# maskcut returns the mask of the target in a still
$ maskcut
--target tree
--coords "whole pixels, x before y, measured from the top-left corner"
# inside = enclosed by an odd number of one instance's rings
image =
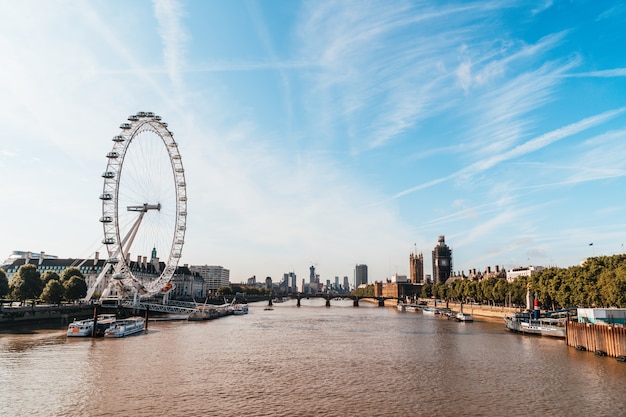
[[[430,299],[433,294],[432,293],[432,285],[430,284],[425,284],[427,285],[423,285],[421,291],[421,298],[428,299]]]
[[[87,286],[85,280],[75,275],[73,276],[67,281],[63,283],[65,297],[67,300],[74,301],[82,298],[86,296],[87,292]]]
[[[508,282],[504,279],[497,279],[493,287],[492,291],[493,297],[495,302],[502,304],[506,301],[509,290],[509,286]]]
[[[626,266],[622,266],[613,270],[606,270],[601,273],[598,281],[601,289],[600,291],[603,305],[611,307],[622,307],[626,306]]]
[[[52,304],[59,304],[63,298],[65,290],[63,286],[59,280],[51,279],[46,285],[41,295],[42,300],[47,303]]]
[[[231,295],[232,293],[232,288],[229,286],[222,286],[217,289],[217,294],[220,295]]]
[[[0,298],[4,298],[5,296],[9,294],[9,288],[8,279],[6,273],[4,269],[0,268]]]
[[[18,271],[14,274],[9,285],[12,297],[23,302],[27,299],[35,299],[39,297],[43,288],[43,283],[40,278],[40,274],[35,265],[31,264],[26,264],[19,267]]]
[[[60,276],[54,271],[50,270],[46,270],[41,275],[41,279],[45,287],[45,285],[47,285],[50,280],[55,280],[60,281]]]
[[[61,283],[65,283],[69,281],[73,276],[76,276],[84,280],[85,280],[85,278],[78,268],[74,267],[69,267],[62,271],[61,276]]]

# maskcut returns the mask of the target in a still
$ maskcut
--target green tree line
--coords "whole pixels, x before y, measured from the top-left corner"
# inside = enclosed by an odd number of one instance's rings
[[[19,267],[15,274],[12,276],[10,282],[7,278],[6,272],[0,267],[0,298],[7,298],[19,301],[23,303],[27,300],[40,300],[47,303],[53,304],[57,304],[64,300],[72,302],[80,299],[86,296],[87,288],[85,278],[78,268],[74,267],[69,267],[62,271],[61,276],[52,270],[46,270],[42,275],[34,264],[26,264]]]
[[[519,306],[525,306],[527,288],[542,303],[543,308],[552,309],[579,307],[611,307],[626,308],[626,254],[588,258],[582,265],[563,268],[553,267],[542,270],[529,277],[521,277],[510,283],[503,279],[490,278],[482,281],[457,280],[447,284],[430,284],[422,287],[421,298],[436,298],[450,301],[465,302],[476,302],[485,304]]]

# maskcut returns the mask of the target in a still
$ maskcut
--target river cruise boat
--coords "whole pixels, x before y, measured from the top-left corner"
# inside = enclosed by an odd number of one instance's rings
[[[93,319],[88,319],[84,320],[76,320],[69,324],[67,331],[67,337],[88,337],[92,336],[93,330],[93,326],[94,322]]]
[[[433,315],[431,316],[442,313],[436,308],[424,308],[423,310],[423,314],[428,315]]]
[[[236,304],[234,305],[233,314],[237,315],[241,315],[248,314],[249,309],[247,304]]]
[[[415,312],[419,311],[419,307],[417,305],[413,304],[408,304],[407,306],[406,304],[405,310],[409,312]]]
[[[566,324],[567,318],[559,318],[547,317],[533,318],[531,313],[523,312],[511,314],[504,316],[505,327],[509,330],[518,333],[561,338],[566,338]]]
[[[68,325],[67,336],[70,337],[90,337],[94,334],[93,330],[94,324],[94,319],[87,319],[83,320],[76,320]],[[105,314],[97,316],[95,336],[103,336],[105,330],[113,324],[116,320],[115,314]]]
[[[109,337],[118,338],[123,337],[143,331],[145,322],[144,317],[136,316],[125,319],[118,320],[107,329],[104,333],[104,337]]]

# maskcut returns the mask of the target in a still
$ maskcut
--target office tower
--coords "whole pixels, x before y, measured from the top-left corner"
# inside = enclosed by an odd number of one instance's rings
[[[368,284],[368,280],[367,265],[363,264],[357,264],[355,267],[355,286],[357,289],[359,285],[364,284]]]

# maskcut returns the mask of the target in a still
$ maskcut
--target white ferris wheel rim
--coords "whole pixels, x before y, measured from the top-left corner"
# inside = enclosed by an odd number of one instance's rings
[[[141,112],[129,117],[129,121],[120,125],[121,132],[113,138],[113,149],[107,155],[107,168],[103,175],[102,214],[101,221],[103,225],[104,235],[103,243],[106,245],[109,257],[106,262],[114,266],[114,279],[119,279],[124,285],[138,289],[144,297],[158,293],[164,285],[170,281],[178,265],[182,252],[186,228],[187,202],[186,186],[181,157],[172,133],[161,119],[152,113]],[[167,152],[173,186],[170,195],[175,201],[147,201],[137,200],[134,206],[127,206],[126,210],[137,212],[141,217],[150,210],[161,210],[162,205],[168,202],[175,211],[171,228],[171,242],[165,251],[167,256],[163,261],[163,267],[158,276],[150,279],[136,277],[131,269],[132,260],[128,248],[123,247],[130,239],[131,245],[135,236],[126,235],[126,230],[121,231],[120,214],[124,212],[124,207],[119,207],[120,201],[124,199],[120,192],[121,182],[125,171],[124,166],[129,148],[133,142],[137,143],[145,132],[156,135]],[[135,235],[141,227],[141,218],[135,229]],[[144,161],[147,165],[152,161]],[[159,250],[163,254],[163,247]]]

